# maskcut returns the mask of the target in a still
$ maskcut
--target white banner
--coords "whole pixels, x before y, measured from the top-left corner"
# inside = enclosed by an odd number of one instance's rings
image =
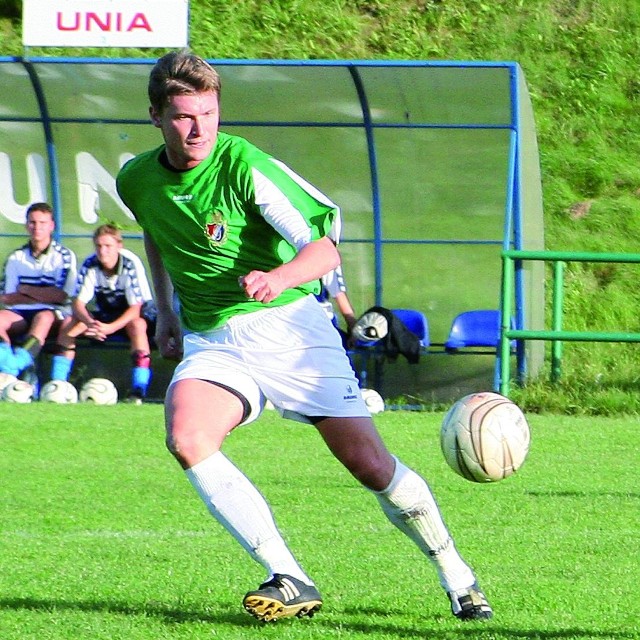
[[[23,0],[23,46],[97,47],[184,47],[188,45],[189,0]]]

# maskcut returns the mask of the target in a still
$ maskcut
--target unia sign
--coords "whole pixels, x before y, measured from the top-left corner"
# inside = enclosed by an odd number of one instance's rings
[[[131,16],[118,12],[106,12],[100,15],[94,12],[81,12],[77,11],[69,14],[59,11],[56,15],[56,28],[60,31],[89,31],[96,29],[105,32],[129,32],[140,29],[150,32],[153,30],[147,17],[144,13],[138,12]]]
[[[95,47],[184,47],[188,45],[188,0],[23,0],[23,42],[24,46]]]

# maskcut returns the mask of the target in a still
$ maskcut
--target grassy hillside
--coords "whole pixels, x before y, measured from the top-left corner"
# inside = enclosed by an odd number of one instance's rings
[[[544,198],[547,248],[588,251],[637,251],[640,221],[640,81],[637,76],[637,53],[640,49],[640,3],[633,0],[351,0],[278,0],[267,2],[252,0],[191,0],[191,46],[197,53],[209,58],[269,58],[514,60],[522,65],[532,96],[538,129]],[[637,311],[640,306],[637,268],[620,265],[572,265],[568,270],[565,310],[566,328],[640,331]],[[588,345],[566,344],[564,362],[568,396],[586,393],[592,385],[632,389],[640,374],[640,351],[635,345]],[[20,37],[21,2],[5,0],[0,1],[0,55],[23,55]],[[150,50],[33,50],[32,55],[93,55],[153,57],[162,52]]]

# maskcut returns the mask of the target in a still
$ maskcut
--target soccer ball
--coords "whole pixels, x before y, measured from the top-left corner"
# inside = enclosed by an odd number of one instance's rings
[[[381,313],[374,311],[369,311],[359,318],[352,329],[351,333],[352,337],[359,341],[366,343],[375,342],[385,337],[388,333],[389,328],[387,318]]]
[[[11,374],[4,372],[0,372],[0,395],[4,388],[10,384],[17,381],[18,379],[17,377]]]
[[[464,478],[474,482],[496,482],[513,474],[522,466],[528,453],[530,441],[530,432],[528,423],[520,408],[506,397],[492,392],[481,392],[466,396],[455,402],[444,417],[441,429],[441,447],[446,461],[453,470]]]
[[[80,391],[79,396],[80,401],[85,402],[92,402],[98,405],[113,405],[117,403],[118,399],[118,393],[116,388],[112,381],[104,378],[92,378],[83,385]]]
[[[362,397],[368,409],[371,414],[376,414],[384,411],[385,407],[383,399],[378,392],[373,389],[366,388],[362,388],[361,391]]]
[[[46,402],[50,402],[62,404],[74,403],[78,403],[78,393],[75,387],[70,382],[62,380],[51,380],[42,387],[40,394],[40,400]]]
[[[16,403],[31,403],[34,395],[34,387],[26,381],[21,380],[17,380],[10,383],[2,389],[2,398],[4,401]]]

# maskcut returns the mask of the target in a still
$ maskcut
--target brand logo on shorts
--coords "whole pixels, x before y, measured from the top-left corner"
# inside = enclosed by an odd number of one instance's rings
[[[357,395],[355,394],[351,385],[348,385],[346,389],[347,393],[343,397],[344,400],[353,400],[357,398]]]
[[[204,230],[209,242],[212,247],[218,247],[224,244],[227,239],[227,228],[223,213],[220,211],[215,211],[208,215]]]

